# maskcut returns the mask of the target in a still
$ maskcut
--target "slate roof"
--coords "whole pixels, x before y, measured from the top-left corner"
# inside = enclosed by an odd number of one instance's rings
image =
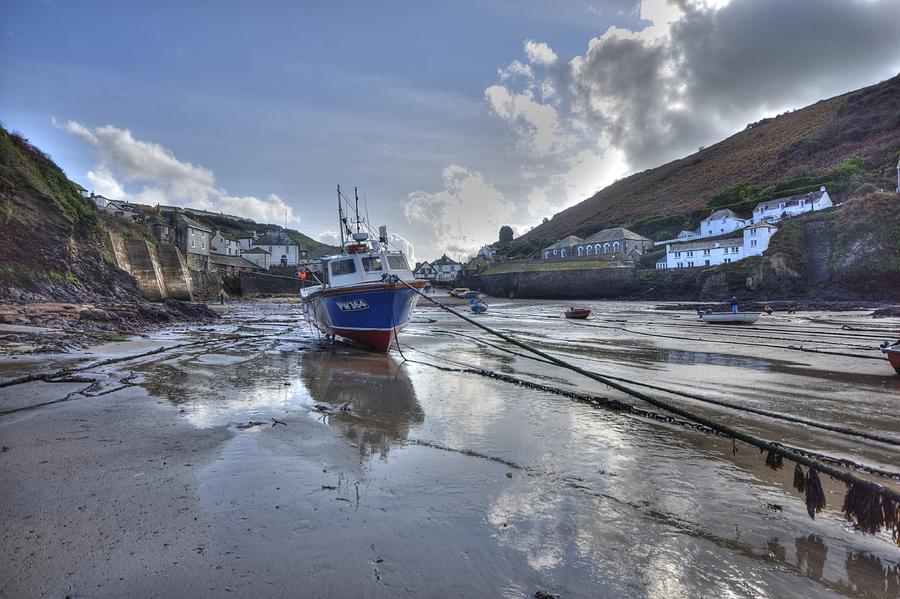
[[[740,220],[748,220],[741,217],[731,210],[726,208],[727,209],[720,209],[714,212],[707,217],[704,221],[709,221],[722,219],[729,218]]]
[[[241,254],[246,254],[250,253],[255,254],[271,254],[268,251],[260,247],[255,247],[253,248],[248,250],[244,250]]]
[[[590,236],[583,241],[585,244],[601,242],[609,242],[621,240],[642,240],[653,243],[651,240],[625,228],[621,227],[617,227],[602,230]]]
[[[818,201],[827,192],[820,190],[802,194],[798,194],[760,203],[754,208],[754,212],[768,210],[775,210],[779,209],[779,204],[783,202],[785,203],[784,209],[791,206],[799,205],[800,200],[805,200],[806,203],[812,203]]]
[[[442,257],[430,263],[432,266],[451,265],[457,265],[461,266],[461,264],[444,254]]]
[[[298,246],[297,242],[292,239],[288,234],[282,231],[272,231],[274,232],[269,232],[262,235],[253,242],[253,245],[283,245],[287,246],[291,245]]]
[[[210,254],[210,262],[214,264],[244,268],[249,268],[255,270],[264,270],[263,268],[254,263],[239,256],[229,256],[217,254]]]
[[[179,218],[183,220],[189,227],[207,232],[211,234],[212,230],[196,221],[188,217],[183,214],[179,214]]]
[[[543,248],[543,251],[557,249],[567,248],[580,243],[584,240],[581,238],[574,235],[571,235],[566,237],[547,247]]]

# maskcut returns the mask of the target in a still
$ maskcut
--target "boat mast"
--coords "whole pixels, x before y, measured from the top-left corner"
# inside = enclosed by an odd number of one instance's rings
[[[358,188],[354,186],[355,202],[356,222],[357,234],[360,233],[360,219],[358,205],[359,201],[358,196]]]
[[[343,252],[345,246],[344,239],[344,221],[342,211],[342,206],[340,185],[338,185],[337,188],[338,205],[339,211],[339,225],[340,237],[341,249]]]

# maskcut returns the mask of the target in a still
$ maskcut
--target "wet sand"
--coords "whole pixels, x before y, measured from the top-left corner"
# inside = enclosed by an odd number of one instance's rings
[[[566,597],[805,596],[896,597],[900,592],[900,553],[886,532],[873,536],[856,531],[839,513],[844,487],[824,478],[828,507],[813,520],[791,484],[792,468],[772,472],[755,449],[684,427],[597,408],[551,393],[433,367],[476,366],[565,389],[622,398],[592,380],[491,347],[497,341],[433,308],[422,307],[401,340],[404,357],[373,355],[347,344],[326,345],[303,323],[294,305],[243,304],[229,307],[224,322],[212,328],[171,330],[78,353],[0,361],[0,379],[145,352],[160,346],[176,349],[79,372],[96,383],[29,383],[0,389],[0,597],[150,597],[184,596],[363,597],[532,597],[539,591]],[[691,313],[654,311],[649,304],[592,302],[596,317],[583,323],[559,319],[563,304],[497,300],[482,321],[591,369],[900,438],[900,381],[873,348],[899,331],[900,318],[873,320],[860,313],[777,314],[737,329],[699,323]],[[900,456],[894,447],[681,399],[680,404],[769,438],[900,473]]]

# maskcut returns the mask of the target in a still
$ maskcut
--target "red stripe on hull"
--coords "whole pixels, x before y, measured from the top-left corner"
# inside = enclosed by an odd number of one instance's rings
[[[887,355],[889,362],[893,367],[898,374],[900,374],[900,349],[889,348],[889,349],[884,350]]]
[[[378,352],[387,352],[395,337],[393,330],[349,330],[336,328],[333,332],[337,335],[363,344]]]

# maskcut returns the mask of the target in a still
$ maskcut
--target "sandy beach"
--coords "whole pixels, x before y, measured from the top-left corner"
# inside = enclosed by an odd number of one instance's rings
[[[67,369],[65,376],[0,387],[0,597],[217,597],[221,596],[322,597],[583,597],[896,597],[900,592],[900,560],[889,530],[873,536],[854,529],[840,511],[845,486],[823,476],[828,507],[813,520],[791,483],[792,467],[773,472],[755,448],[679,424],[592,405],[555,393],[454,369],[478,368],[564,391],[635,401],[577,374],[509,352],[509,346],[433,307],[420,306],[397,351],[381,356],[342,342],[329,344],[301,321],[292,302],[218,306],[224,318],[219,324],[168,328],[70,353],[21,355],[0,359],[0,381]],[[900,318],[871,319],[868,312],[776,312],[748,328],[707,325],[689,311],[661,311],[642,303],[586,302],[595,315],[585,322],[564,321],[562,303],[495,300],[480,321],[592,370],[900,439],[900,382],[876,347],[899,332]],[[679,404],[772,440],[860,463],[890,476],[858,473],[900,489],[898,447],[680,398]]]

